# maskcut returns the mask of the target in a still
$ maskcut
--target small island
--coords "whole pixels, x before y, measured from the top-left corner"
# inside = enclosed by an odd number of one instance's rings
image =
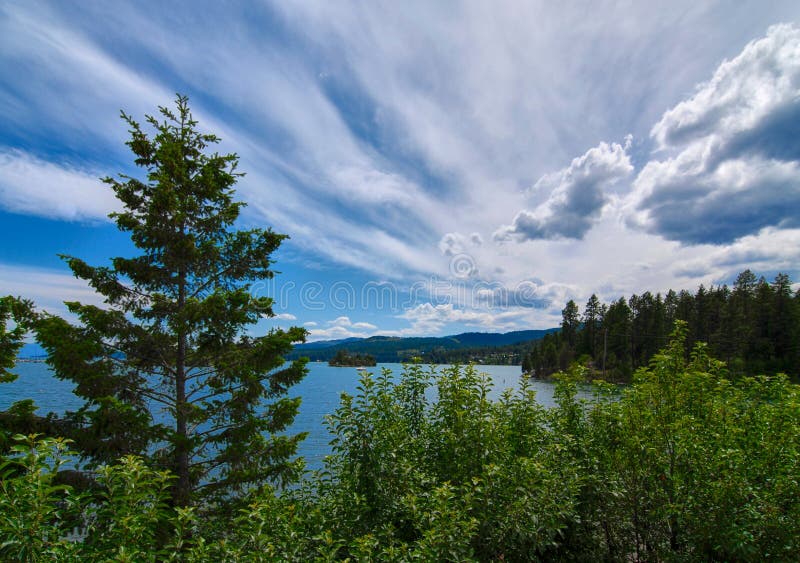
[[[338,367],[369,367],[376,366],[376,361],[374,357],[368,354],[351,354],[346,350],[341,350],[337,351],[336,355],[328,362],[329,366]]]

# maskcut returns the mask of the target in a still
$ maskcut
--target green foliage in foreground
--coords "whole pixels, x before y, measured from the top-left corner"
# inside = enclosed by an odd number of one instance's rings
[[[726,368],[698,344],[687,359],[681,327],[668,347],[636,374],[634,384],[620,391],[598,383],[593,400],[578,400],[578,384],[585,376],[577,369],[559,376],[554,409],[541,407],[527,386],[489,401],[489,381],[470,367],[449,369],[441,377],[412,364],[395,380],[389,372],[363,376],[357,396],[343,396],[341,406],[329,419],[335,447],[323,470],[301,488],[277,494],[267,487],[252,492],[233,520],[217,521],[205,517],[202,507],[175,509],[167,506],[169,475],[148,469],[131,456],[99,471],[101,489],[90,499],[53,484],[54,465],[65,447],[62,441],[23,438],[3,467],[0,488],[0,559],[82,561],[118,560],[241,561],[447,561],[490,560],[523,561],[795,560],[800,550],[800,393],[785,377],[726,379]],[[78,522],[84,541],[65,539]]]

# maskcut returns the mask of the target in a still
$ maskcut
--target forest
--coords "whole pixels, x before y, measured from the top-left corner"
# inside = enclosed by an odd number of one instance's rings
[[[629,383],[635,370],[648,364],[652,358],[666,343],[676,321],[684,321],[688,326],[687,341],[690,346],[698,342],[706,342],[712,354],[725,361],[731,376],[786,373],[796,381],[800,376],[800,291],[792,291],[792,282],[788,275],[779,272],[771,283],[747,269],[739,274],[731,287],[724,285],[707,288],[701,285],[694,294],[686,290],[653,295],[649,292],[605,304],[592,294],[581,314],[575,301],[569,300],[562,312],[561,330],[533,343],[522,359],[522,371],[536,377],[546,377],[576,362],[588,367],[590,376]]]

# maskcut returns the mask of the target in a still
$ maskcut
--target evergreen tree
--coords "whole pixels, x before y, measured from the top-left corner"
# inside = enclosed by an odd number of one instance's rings
[[[562,337],[570,348],[574,348],[576,345],[576,338],[578,330],[580,327],[580,317],[578,307],[574,301],[575,300],[570,299],[562,311],[562,316],[561,331]]]
[[[688,290],[681,290],[679,294],[675,313],[675,320],[683,320],[688,324],[690,328],[696,326],[696,308],[695,297]],[[690,337],[687,342],[693,343],[694,341]]]
[[[300,400],[286,397],[287,390],[307,373],[303,359],[285,365],[283,356],[305,337],[305,329],[273,330],[262,336],[250,335],[259,319],[273,316],[271,298],[251,295],[252,282],[273,277],[271,256],[287,236],[265,229],[235,230],[234,225],[244,204],[233,200],[234,186],[241,174],[237,172],[238,156],[208,151],[218,137],[198,131],[185,97],[176,98],[176,112],[161,106],[159,117],[146,117],[154,136],[123,112],[132,138],[127,142],[144,177],[104,178],[122,204],[123,211],[111,215],[120,230],[128,232],[140,255],[113,258],[109,267],[94,267],[75,257],[63,256],[76,277],[87,281],[105,300],[104,308],[70,301],[68,308],[81,322],[75,326],[56,316],[42,315],[33,323],[39,342],[49,351],[49,362],[57,377],[75,382],[75,393],[85,401],[83,409],[69,415],[75,429],[74,438],[83,455],[95,462],[110,461],[127,452],[148,456],[155,465],[172,470],[177,477],[172,493],[172,504],[183,507],[202,498],[223,500],[265,480],[285,481],[295,478],[301,465],[290,460],[303,436],[282,434],[296,414]]]
[[[721,331],[724,335],[721,349],[719,350],[720,356],[729,362],[729,367],[734,374],[743,372],[745,358],[749,355],[748,351],[753,345],[757,335],[757,325],[755,317],[755,301],[757,286],[757,279],[754,273],[749,269],[740,273],[736,279],[721,318],[722,327]]]
[[[664,299],[665,319],[665,326],[667,331],[671,331],[677,318],[679,303],[679,296],[674,290],[669,289]]]
[[[772,286],[774,295],[773,318],[773,329],[772,340],[775,346],[776,361],[774,366],[776,370],[789,373],[797,371],[798,354],[800,350],[798,343],[800,336],[798,329],[800,322],[800,312],[797,308],[797,302],[793,298],[791,290],[791,280],[787,274],[780,273],[775,276]]]
[[[771,337],[771,329],[774,319],[773,310],[774,300],[773,289],[763,276],[759,280],[755,290],[754,306],[756,310],[753,329],[754,337],[748,346],[745,358],[747,369],[750,373],[764,373],[771,369],[775,347]]]
[[[537,348],[534,346],[531,351],[531,352],[527,354],[523,354],[521,365],[521,367],[523,374],[528,374],[532,372],[533,368],[533,361],[532,354]]]
[[[732,327],[728,321],[723,318],[729,301],[731,292],[727,285],[724,284],[709,291],[709,301],[710,307],[708,311],[708,324],[710,328],[710,333],[708,342],[715,354],[722,357],[727,362],[730,358],[730,354],[728,350],[728,346],[731,338],[730,333]]]
[[[709,292],[702,283],[694,297],[694,313],[693,317],[695,321],[692,331],[692,336],[691,340],[695,342],[699,341],[708,343],[710,340],[709,318],[710,302]]]
[[[587,352],[594,360],[597,356],[598,344],[602,345],[600,339],[600,328],[603,310],[600,301],[596,295],[592,294],[585,307],[583,317],[584,348],[578,352]]]
[[[616,379],[628,380],[632,374],[631,351],[631,321],[632,313],[624,298],[620,299],[610,305],[604,318],[603,328],[606,333],[607,342],[606,353],[606,365],[602,366],[606,370],[607,376]]]

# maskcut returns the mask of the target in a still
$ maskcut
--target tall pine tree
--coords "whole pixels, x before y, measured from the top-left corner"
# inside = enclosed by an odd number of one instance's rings
[[[131,137],[127,142],[144,177],[123,176],[104,178],[124,207],[112,216],[119,229],[129,233],[139,255],[113,258],[109,267],[94,267],[75,257],[63,256],[76,277],[85,280],[106,299],[103,307],[71,302],[66,305],[80,321],[76,326],[56,316],[43,315],[33,324],[39,341],[49,352],[49,363],[58,377],[75,382],[75,393],[86,401],[83,408],[71,415],[76,443],[86,457],[97,462],[109,461],[126,452],[143,455],[177,475],[171,499],[177,507],[201,500],[223,500],[266,480],[284,481],[294,479],[300,466],[291,460],[302,437],[283,434],[298,410],[299,398],[287,398],[287,390],[306,374],[304,361],[285,363],[283,356],[305,337],[305,329],[272,330],[261,336],[251,335],[259,319],[273,316],[272,299],[251,294],[252,282],[273,277],[271,256],[287,236],[265,229],[238,230],[233,227],[244,204],[233,200],[239,157],[209,151],[218,137],[198,131],[186,98],[178,95],[175,111],[161,106],[159,116],[146,116],[147,129],[123,112]]]

